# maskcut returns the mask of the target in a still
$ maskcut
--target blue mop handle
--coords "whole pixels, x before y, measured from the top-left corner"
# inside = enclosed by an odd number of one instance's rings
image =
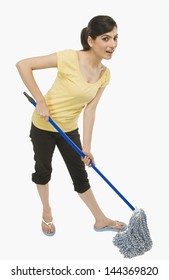
[[[74,149],[83,159],[86,156],[72,140],[68,137],[54,121],[49,117],[48,121],[61,135]],[[132,210],[134,211],[135,209],[123,195],[116,189],[113,185],[101,172],[91,161],[91,166],[102,178],[116,193],[131,209]],[[34,99],[31,97],[25,92],[24,93],[24,94],[30,102],[31,103],[36,107],[36,103]]]

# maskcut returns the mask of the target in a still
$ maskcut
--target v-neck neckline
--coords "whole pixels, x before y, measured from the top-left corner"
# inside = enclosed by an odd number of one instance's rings
[[[107,71],[107,66],[105,70],[106,71],[104,71],[96,82],[90,83],[92,82],[87,82],[84,77],[80,69],[80,64],[78,52],[80,51],[74,51],[76,56],[77,64],[78,68],[77,66],[79,74],[79,75],[82,81],[83,80],[86,84],[91,85],[95,85],[100,82],[100,81],[103,77]]]

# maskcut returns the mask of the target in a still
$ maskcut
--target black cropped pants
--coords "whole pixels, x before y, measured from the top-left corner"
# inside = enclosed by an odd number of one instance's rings
[[[32,124],[30,133],[30,137],[33,145],[35,165],[35,171],[32,175],[32,181],[37,184],[45,185],[50,181],[52,172],[52,159],[56,145],[59,150],[61,154],[66,165],[73,182],[74,188],[78,193],[82,193],[86,191],[90,188],[88,177],[85,167],[80,155],[74,150],[58,132],[52,132],[40,129],[36,127]],[[81,145],[80,136],[77,128],[76,130],[66,133],[69,138],[81,149],[82,149]]]

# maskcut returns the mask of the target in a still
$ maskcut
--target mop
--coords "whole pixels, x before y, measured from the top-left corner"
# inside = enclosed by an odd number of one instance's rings
[[[91,161],[91,166],[96,172],[114,191],[127,205],[133,212],[132,216],[130,219],[127,229],[124,231],[116,234],[116,235],[113,239],[113,244],[118,247],[121,254],[126,258],[132,258],[143,254],[151,249],[153,244],[149,231],[147,223],[147,218],[145,213],[143,209],[139,209],[134,207],[113,185],[101,172]],[[83,159],[85,155],[79,148],[61,129],[53,120],[49,117],[48,121],[74,149]],[[33,98],[29,96],[25,91],[24,94],[30,102],[36,107],[36,103]]]

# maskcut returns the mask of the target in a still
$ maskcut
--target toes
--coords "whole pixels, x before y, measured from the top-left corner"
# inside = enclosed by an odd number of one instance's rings
[[[42,226],[43,230],[47,233],[51,233],[55,231],[54,230],[53,225],[49,226],[42,224]]]
[[[126,227],[124,223],[117,221],[116,222],[116,227],[120,229],[124,229]]]

